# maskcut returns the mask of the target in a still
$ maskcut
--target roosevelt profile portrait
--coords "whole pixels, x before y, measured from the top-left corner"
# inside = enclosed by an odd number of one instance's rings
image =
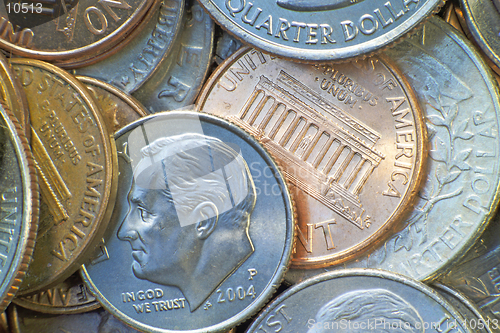
[[[307,333],[323,333],[339,331],[339,327],[346,333],[363,333],[368,331],[375,333],[425,333],[423,320],[415,308],[401,297],[385,289],[369,289],[352,291],[339,296],[322,306],[316,315],[315,319],[309,322],[309,329]],[[348,327],[344,328],[341,323],[349,323]]]
[[[188,302],[191,312],[195,311],[216,289],[233,272],[253,253],[254,247],[249,235],[250,218],[256,202],[256,192],[253,180],[245,161],[239,152],[217,138],[199,134],[190,133],[159,138],[141,149],[141,160],[135,165],[132,184],[128,196],[129,209],[116,234],[119,239],[130,243],[132,250],[132,271],[136,278],[163,285],[178,287]]]
[[[298,11],[322,11],[342,8],[364,1],[362,0],[276,0],[278,6],[291,10]]]

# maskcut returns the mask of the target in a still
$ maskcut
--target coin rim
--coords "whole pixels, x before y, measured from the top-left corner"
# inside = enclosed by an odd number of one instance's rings
[[[288,190],[286,181],[279,168],[273,159],[259,141],[254,138],[239,127],[221,118],[215,116],[197,112],[183,111],[167,111],[153,114],[135,121],[115,132],[115,140],[131,130],[156,117],[169,118],[185,118],[198,119],[207,123],[215,125],[228,130],[243,140],[257,152],[268,165],[274,167],[277,176],[276,180],[284,191],[282,191],[282,195],[286,217],[285,221],[286,232],[282,255],[272,277],[260,295],[260,301],[254,302],[235,315],[215,325],[188,331],[192,333],[214,332],[230,329],[246,320],[261,309],[273,295],[283,280],[290,262],[296,233],[292,199]],[[133,319],[123,313],[109,301],[105,297],[99,290],[94,283],[87,270],[86,265],[82,265],[81,271],[83,280],[89,288],[89,290],[98,300],[104,308],[117,318],[133,328],[147,332],[162,333],[166,333],[185,332],[186,331],[169,330],[150,326]]]

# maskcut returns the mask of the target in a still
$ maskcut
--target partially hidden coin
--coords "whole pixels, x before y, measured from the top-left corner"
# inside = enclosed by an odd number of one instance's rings
[[[30,140],[31,132],[29,125],[29,112],[26,97],[18,81],[14,75],[6,58],[0,54],[0,98],[4,104],[16,117],[29,143]]]
[[[263,51],[283,57],[306,62],[321,60],[345,60],[352,57],[369,54],[391,44],[409,32],[437,10],[443,2],[439,0],[427,0],[423,1],[411,0],[406,1],[348,0],[314,0],[310,1],[298,0],[257,0],[252,2],[244,0],[202,0],[200,1],[217,23],[241,40]]]
[[[499,323],[495,323],[487,319],[481,311],[476,306],[473,302],[464,295],[457,291],[453,288],[435,281],[431,286],[433,288],[454,307],[462,318],[461,319],[465,326],[475,332],[482,333],[498,332],[500,328]]]
[[[28,332],[47,333],[61,332],[80,333],[138,333],[140,332],[124,324],[115,318],[108,312],[103,309],[99,309],[84,313],[59,315],[41,313],[23,308],[18,306],[13,305],[8,308],[8,317],[12,333],[24,333]]]
[[[346,268],[359,267],[378,268],[402,274],[420,280],[431,281],[446,271],[465,254],[478,238],[492,217],[498,203],[500,147],[498,143],[500,104],[497,85],[489,69],[476,50],[464,36],[439,18],[435,17],[425,23],[420,31],[386,52],[396,63],[408,79],[416,93],[424,111],[430,144],[429,158],[427,162],[426,180],[419,192],[419,198],[412,207],[413,211],[405,222],[405,228],[368,254],[343,264]],[[299,281],[325,270],[314,270],[309,272],[295,270],[287,275],[287,280],[291,282]]]
[[[292,204],[285,182],[274,161],[259,143],[238,127],[216,117],[198,113],[172,111],[143,118],[119,130],[115,135],[119,159],[119,188],[115,209],[98,255],[82,267],[84,279],[103,307],[121,320],[135,328],[147,332],[211,332],[228,330],[257,312],[271,296],[281,282],[290,260],[295,230]],[[274,192],[265,191],[266,186],[274,187]],[[115,284],[117,275],[120,282]]]
[[[109,133],[113,133],[132,122],[142,117],[147,115],[143,106],[134,98],[114,86],[93,78],[82,76],[77,76],[76,78],[86,85],[94,99],[100,107],[105,123]]]
[[[13,299],[13,303],[24,308],[32,310],[39,313],[54,314],[73,314],[87,312],[99,308],[100,305],[93,295],[90,293],[80,277],[79,272],[75,272],[74,274],[64,281],[52,288],[40,291],[34,294],[18,297]]]
[[[262,311],[246,332],[275,332],[275,328],[280,328],[280,332],[302,332],[315,333],[338,332],[386,332],[409,333],[440,332],[477,332],[466,328],[456,310],[428,286],[403,276],[379,270],[343,270],[322,274],[307,280],[291,288],[277,298]]]
[[[39,196],[36,172],[28,142],[20,125],[15,117],[6,106],[0,103],[0,167],[1,171],[0,184],[0,230],[2,235],[0,239],[0,311],[4,311],[18,290],[32,256],[38,221]]]
[[[74,63],[93,57],[108,50],[118,43],[124,43],[125,38],[130,32],[142,19],[155,0],[110,0],[98,2],[87,0],[74,0],[60,3],[43,1],[23,6],[23,10],[15,9],[14,2],[3,0],[0,3],[0,16],[2,22],[0,26],[0,47],[18,55],[52,62],[62,66],[70,66]]]
[[[460,10],[462,11],[466,24],[468,32],[489,60],[493,62],[494,66],[498,68],[495,70],[500,74],[499,66],[500,68],[500,40],[499,36],[500,32],[500,12],[497,8],[493,0],[460,0]]]
[[[86,252],[94,250],[94,246],[99,242],[104,228],[103,221],[107,221],[111,213],[116,193],[116,176],[115,171],[117,160],[113,138],[109,135],[97,105],[85,86],[73,76],[54,66],[37,60],[23,59],[10,59],[11,65],[22,85],[28,99],[31,116],[32,140],[32,148],[40,181],[41,203],[40,223],[32,262],[19,292],[25,294],[48,288],[64,280],[77,270],[86,258]]]
[[[493,332],[500,332],[500,297],[498,292],[500,280],[500,241],[498,237],[500,230],[500,221],[498,215],[487,228],[481,237],[460,261],[450,268],[448,272],[440,277],[438,281],[460,292],[470,299],[484,314]]]
[[[184,22],[179,38],[176,42],[172,51],[163,61],[156,72],[144,83],[142,87],[133,93],[134,97],[141,101],[150,113],[179,109],[192,104],[195,100],[204,82],[211,64],[214,44],[214,24],[210,17],[203,10],[198,3],[194,2],[187,10],[187,18]]]
[[[377,57],[336,65],[316,65],[302,64],[276,58],[252,49],[245,48],[238,51],[221,65],[205,85],[197,103],[201,112],[215,114],[236,123],[259,138],[281,164],[296,203],[298,227],[298,240],[292,263],[293,267],[310,268],[332,265],[361,255],[393,232],[409,209],[422,179],[426,148],[423,118],[411,88],[388,61]]]
[[[139,88],[155,72],[162,62],[164,58],[170,54],[174,45],[180,34],[184,15],[185,0],[163,0],[159,8],[155,8],[154,14],[148,20],[140,33],[136,36],[124,47],[115,47],[116,50],[112,50],[107,53],[113,53],[105,59],[93,64],[75,69],[73,73],[79,75],[90,76],[113,85],[128,93],[131,93]]]

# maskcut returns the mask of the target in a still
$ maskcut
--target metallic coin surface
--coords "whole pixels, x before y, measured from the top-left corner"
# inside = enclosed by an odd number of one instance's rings
[[[100,107],[107,128],[109,133],[113,133],[132,122],[142,117],[147,115],[142,105],[137,100],[111,85],[93,78],[82,76],[77,76],[77,79],[84,83],[90,91],[94,99]]]
[[[487,319],[481,311],[465,296],[459,292],[448,286],[435,281],[431,286],[458,311],[463,325],[476,332],[481,333],[486,333],[497,332],[500,327],[499,325]]]
[[[218,115],[238,124],[259,138],[281,164],[296,203],[299,229],[299,241],[291,265],[306,268],[319,267],[347,260],[372,247],[396,225],[408,210],[421,179],[425,151],[423,122],[420,110],[411,89],[391,65],[382,59],[374,58],[338,65],[315,65],[301,64],[272,57],[246,47],[238,51],[219,68],[205,85],[198,101],[200,111]]]
[[[500,232],[500,221],[498,215],[490,224],[477,242],[457,264],[452,267],[446,274],[439,278],[439,281],[459,291],[472,300],[477,307],[485,314],[486,318],[491,324],[490,328],[495,332],[500,332],[500,297],[498,289],[498,282],[500,282],[500,240],[498,236]]]
[[[84,278],[102,305],[115,316],[135,328],[148,332],[208,332],[226,330],[245,320],[261,308],[279,285],[290,261],[295,230],[292,204],[285,182],[276,165],[261,145],[238,127],[216,117],[193,112],[166,112],[143,118],[123,128],[115,134],[119,158],[119,190],[114,212],[104,238],[102,250],[90,263],[83,266]]]
[[[498,67],[500,66],[500,40],[499,36],[500,32],[500,13],[495,6],[492,0],[460,0],[461,7],[468,29],[474,40],[489,59]]]
[[[2,0],[0,4],[0,14],[2,22],[0,29],[0,47],[18,55],[34,58],[67,65],[85,58],[90,58],[107,50],[118,43],[123,42],[124,38],[140,21],[155,0],[138,0],[102,1],[98,3],[88,0],[71,1],[60,4],[56,2],[39,2],[42,11],[33,10],[15,15],[10,15],[11,6],[7,6],[8,0]]]
[[[344,270],[319,275],[292,287],[267,306],[246,332],[275,332],[275,328],[281,328],[280,332],[302,332],[315,333],[338,332],[386,332],[409,333],[440,332],[473,332],[462,325],[459,315],[454,308],[430,288],[423,284],[408,278],[388,272],[375,270]]]
[[[256,0],[251,2],[244,0],[200,0],[201,4],[205,7],[213,18],[228,31],[246,43],[264,51],[283,57],[304,61],[345,59],[374,52],[390,44],[407,33],[437,10],[442,0],[415,0],[391,1],[363,0],[354,1],[348,0],[316,0],[312,1],[296,0]]]
[[[92,294],[91,295],[83,282],[78,271],[63,282],[54,287],[31,295],[18,297],[13,299],[13,303],[22,307],[28,309],[42,313],[53,314],[71,314],[87,312],[99,308],[100,305]]]
[[[31,115],[32,139],[32,148],[40,181],[42,198],[40,221],[32,263],[23,282],[20,292],[26,294],[63,281],[78,269],[86,255],[86,251],[93,250],[94,243],[100,240],[101,222],[106,221],[111,212],[116,193],[116,179],[113,175],[113,169],[116,165],[116,151],[98,108],[87,89],[74,77],[54,66],[37,60],[21,59],[10,59],[12,68],[19,79],[27,96]]]
[[[445,271],[465,253],[479,236],[492,216],[498,201],[500,147],[498,143],[500,102],[496,82],[479,54],[463,35],[438,18],[433,18],[424,24],[419,32],[386,52],[397,64],[412,85],[424,110],[431,145],[427,167],[426,180],[419,192],[419,198],[413,207],[413,213],[405,220],[406,227],[369,254],[343,265],[348,268],[355,267],[379,268],[409,276],[418,280],[432,280]],[[289,282],[299,281],[323,270],[308,271],[293,271],[286,277]]]
[[[192,104],[195,100],[208,72],[212,59],[214,39],[214,23],[195,1],[188,9],[187,18],[184,22],[182,32],[172,51],[161,64],[159,68],[143,86],[132,95],[142,102],[150,113],[177,109]]]
[[[115,318],[109,313],[103,309],[99,309],[92,311],[78,314],[56,315],[45,314],[14,306],[8,308],[8,317],[12,333],[26,333],[30,332],[45,333],[137,333],[140,332],[127,326]]]
[[[236,52],[236,51],[243,46],[241,42],[225,31],[223,31],[221,36],[219,36],[217,40],[217,44],[215,52],[215,62],[219,65],[226,59]]]
[[[153,74],[165,57],[170,53],[182,26],[182,20],[184,12],[184,0],[163,0],[160,7],[139,34],[126,46],[111,56],[90,66],[83,67],[73,70],[75,74],[88,76],[96,78],[111,84],[121,89],[126,92],[130,93],[136,90]]]
[[[0,223],[2,236],[0,242],[0,310],[3,312],[19,288],[26,271],[32,255],[38,220],[38,201],[39,196],[36,172],[27,140],[16,118],[7,108],[0,104],[0,168],[1,172],[0,183]]]
[[[6,58],[0,54],[0,99],[9,110],[15,115],[29,142],[31,131],[29,127],[29,112],[26,97],[23,90],[22,90],[18,81],[15,77]]]

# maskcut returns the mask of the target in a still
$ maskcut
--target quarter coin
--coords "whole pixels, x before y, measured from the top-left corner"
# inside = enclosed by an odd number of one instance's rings
[[[242,0],[202,0],[200,1],[217,23],[241,40],[261,50],[286,58],[292,58],[303,62],[341,60],[357,56],[369,54],[391,44],[409,32],[435,12],[443,2],[439,0],[392,0],[388,1],[372,0],[256,0],[252,1]]]
[[[421,111],[410,87],[389,61],[377,57],[336,65],[316,65],[302,64],[273,57],[256,50],[246,48],[238,51],[219,67],[206,84],[198,101],[200,111],[221,116],[241,126],[260,139],[281,165],[296,203],[298,220],[298,242],[292,263],[293,267],[309,268],[327,266],[359,256],[391,233],[410,208],[421,180],[426,145]]]
[[[116,165],[116,153],[113,138],[109,135],[97,105],[87,89],[74,77],[57,67],[37,60],[23,59],[10,59],[11,65],[26,94],[31,115],[32,145],[37,171],[39,175],[42,201],[39,226],[33,259],[19,292],[25,294],[49,287],[63,281],[78,269],[85,259],[87,251],[93,251],[95,245],[100,239],[102,221],[107,221],[112,210],[116,192],[116,176],[112,173]]]
[[[228,330],[247,319],[262,307],[278,287],[288,266],[293,246],[295,226],[291,200],[284,180],[275,163],[261,145],[238,127],[216,117],[198,113],[172,111],[143,118],[119,130],[115,135],[119,159],[119,185],[117,202],[100,251],[91,262],[83,267],[84,279],[103,307],[120,319],[136,329],[147,332],[212,332]],[[120,283],[115,282],[118,275]]]

